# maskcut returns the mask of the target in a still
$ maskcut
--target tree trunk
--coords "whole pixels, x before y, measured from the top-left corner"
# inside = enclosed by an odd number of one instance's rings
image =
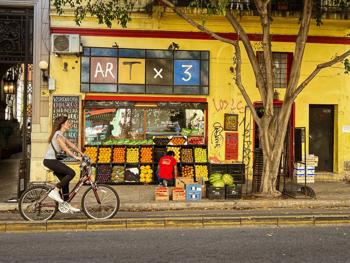
[[[282,153],[284,148],[284,143],[287,131],[291,110],[292,103],[284,103],[280,111],[274,116],[268,116],[264,115],[261,120],[262,125],[259,128],[259,137],[263,152],[263,160],[264,162],[263,167],[262,182],[259,191],[260,195],[264,196],[275,197],[282,194],[276,189],[277,187],[276,183],[277,183],[278,176]]]

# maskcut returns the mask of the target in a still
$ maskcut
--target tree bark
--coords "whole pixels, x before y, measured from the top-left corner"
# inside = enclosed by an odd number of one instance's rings
[[[280,164],[282,155],[284,148],[286,135],[288,128],[292,106],[293,102],[287,101],[281,107],[280,112],[275,111],[275,115],[273,117],[266,115],[263,116],[261,120],[261,127],[259,131],[259,137],[261,145],[263,152],[263,167],[262,182],[259,191],[261,196],[266,196],[275,197],[282,194],[277,190],[277,184]]]

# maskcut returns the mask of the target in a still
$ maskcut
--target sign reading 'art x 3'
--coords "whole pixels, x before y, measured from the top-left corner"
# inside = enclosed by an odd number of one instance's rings
[[[94,57],[91,59],[90,76],[90,83],[112,83],[135,84],[175,85],[200,85],[200,62],[197,60],[183,60],[161,59],[146,59],[118,58]]]

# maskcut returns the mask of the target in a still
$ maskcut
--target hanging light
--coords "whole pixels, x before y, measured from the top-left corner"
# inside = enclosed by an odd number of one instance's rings
[[[10,69],[11,70],[7,71],[6,76],[4,79],[4,87],[3,89],[5,94],[14,94],[15,92],[16,81],[15,81],[12,70]]]

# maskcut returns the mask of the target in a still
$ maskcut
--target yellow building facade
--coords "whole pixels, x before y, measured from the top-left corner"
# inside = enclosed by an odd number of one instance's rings
[[[252,176],[254,141],[254,126],[245,102],[234,82],[230,68],[233,62],[234,50],[232,46],[210,38],[197,30],[171,12],[164,12],[161,17],[151,18],[147,14],[135,13],[128,27],[124,29],[114,24],[110,29],[97,23],[95,19],[87,18],[80,27],[75,24],[69,11],[61,16],[51,13],[51,34],[79,34],[82,48],[116,48],[122,49],[166,50],[173,41],[179,46],[178,51],[209,51],[209,94],[149,94],[98,92],[81,92],[82,54],[74,54],[50,55],[50,77],[54,82],[52,90],[43,88],[40,96],[48,98],[49,118],[41,117],[41,133],[32,133],[36,140],[32,146],[31,169],[31,181],[39,181],[45,179],[45,173],[42,167],[42,161],[47,145],[47,138],[51,129],[54,96],[79,96],[80,101],[78,142],[83,146],[86,126],[84,113],[86,101],[92,98],[110,98],[140,101],[172,101],[179,102],[192,101],[206,104],[205,133],[209,162],[230,163],[244,162],[248,168],[248,175]],[[338,65],[322,70],[303,92],[299,96],[295,102],[295,109],[293,118],[295,127],[306,127],[306,150],[308,154],[319,154],[310,150],[320,150],[310,144],[319,142],[309,142],[322,125],[309,119],[320,111],[332,115],[327,120],[333,122],[329,136],[330,155],[324,161],[319,157],[319,162],[332,162],[322,170],[317,171],[315,180],[332,179],[341,179],[344,173],[346,160],[350,160],[350,97],[350,85],[349,76],[345,74],[342,65]],[[333,20],[325,19],[321,28],[312,23],[302,65],[300,81],[302,81],[315,69],[316,65],[326,61],[350,48],[350,40],[347,36],[350,32],[350,20]],[[290,17],[275,17],[272,23],[271,31],[274,39],[272,46],[273,52],[284,53],[293,53],[295,40],[298,29],[298,18]],[[243,82],[253,103],[261,100],[257,91],[253,73],[246,54],[242,45],[242,74]],[[261,33],[258,18],[250,15],[241,17],[241,23],[253,39],[253,47],[259,52],[259,37]],[[206,23],[207,28],[229,37],[232,32],[230,25],[220,17],[210,17]],[[128,83],[128,70],[119,66],[119,82]],[[140,69],[135,77],[141,84],[145,73]],[[284,88],[278,88],[279,99],[283,99]],[[225,118],[235,127],[226,127]],[[228,135],[233,135],[232,141],[227,145]],[[72,164],[74,168],[78,170],[77,164]],[[135,66],[143,66],[141,62]],[[309,133],[311,124],[313,131]]]

